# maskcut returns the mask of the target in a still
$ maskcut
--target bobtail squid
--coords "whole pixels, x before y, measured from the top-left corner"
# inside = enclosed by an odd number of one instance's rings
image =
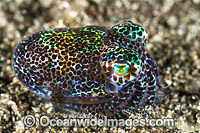
[[[123,22],[110,27],[112,28],[97,26],[88,26],[81,28],[62,28],[43,30],[34,33],[23,39],[15,48],[12,58],[12,65],[16,76],[20,82],[32,92],[39,96],[50,100],[56,105],[65,109],[71,109],[80,112],[110,116],[122,117],[127,112],[123,110],[136,110],[140,107],[153,104],[160,100],[166,94],[161,91],[158,94],[158,85],[162,84],[155,62],[145,47],[148,39],[148,34],[145,28],[130,21],[125,21]]]

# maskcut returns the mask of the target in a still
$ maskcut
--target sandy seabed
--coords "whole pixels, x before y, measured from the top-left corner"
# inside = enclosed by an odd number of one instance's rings
[[[72,0],[74,1],[66,0],[1,0],[0,3],[0,132],[18,132],[39,131],[64,132],[68,131],[79,132],[168,132],[189,132],[200,131],[200,42],[200,0],[166,0],[162,1],[158,0],[147,1],[117,0]],[[33,94],[23,87],[15,77],[11,65],[11,59],[13,50],[20,40],[30,33],[43,29],[63,27],[81,27],[87,25],[92,25],[111,26],[128,19],[143,26],[148,30],[149,36],[148,44],[146,46],[157,63],[162,80],[166,82],[170,87],[171,91],[169,98],[165,104],[152,107],[148,113],[147,118],[173,118],[176,124],[171,127],[134,127],[129,130],[124,128],[110,127],[47,127],[43,128],[37,124],[32,128],[29,128],[24,125],[23,120],[26,115],[31,114],[38,118],[42,115],[47,114],[59,118],[79,117],[80,115],[73,112],[59,112],[55,111],[51,103],[43,101],[44,100]]]

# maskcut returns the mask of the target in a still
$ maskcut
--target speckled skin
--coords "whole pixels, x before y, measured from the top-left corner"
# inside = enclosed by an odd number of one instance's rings
[[[28,88],[32,92],[44,98],[50,99],[54,103],[63,108],[67,108],[86,113],[96,114],[121,117],[124,112],[122,110],[136,110],[138,107],[146,105],[153,105],[155,101],[155,94],[158,82],[160,81],[155,62],[145,48],[145,44],[147,43],[148,35],[145,29],[142,27],[129,21],[125,21],[110,28],[95,26],[89,26],[81,28],[70,28],[43,30],[30,35],[21,41],[16,47],[14,51],[12,65],[16,76],[22,84]]]

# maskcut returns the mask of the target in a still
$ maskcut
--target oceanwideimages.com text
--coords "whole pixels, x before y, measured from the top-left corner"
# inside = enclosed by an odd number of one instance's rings
[[[110,119],[106,116],[102,118],[98,118],[96,117],[91,119],[87,118],[82,118],[78,119],[76,118],[58,119],[51,118],[48,116],[41,116],[40,118],[36,118],[32,115],[27,115],[24,119],[24,125],[27,127],[34,127],[37,121],[38,123],[39,121],[40,126],[45,127],[51,126],[52,127],[93,127],[125,127],[126,129],[130,129],[134,127],[143,127],[147,126],[156,127],[169,127],[174,126],[174,121],[172,118],[158,119],[146,119],[142,118],[140,119]]]

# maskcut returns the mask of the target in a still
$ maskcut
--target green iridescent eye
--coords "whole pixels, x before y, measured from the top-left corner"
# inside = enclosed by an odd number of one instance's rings
[[[128,73],[129,68],[129,64],[125,63],[117,63],[119,62],[113,64],[113,70],[115,74],[119,75],[123,75],[127,73]]]

